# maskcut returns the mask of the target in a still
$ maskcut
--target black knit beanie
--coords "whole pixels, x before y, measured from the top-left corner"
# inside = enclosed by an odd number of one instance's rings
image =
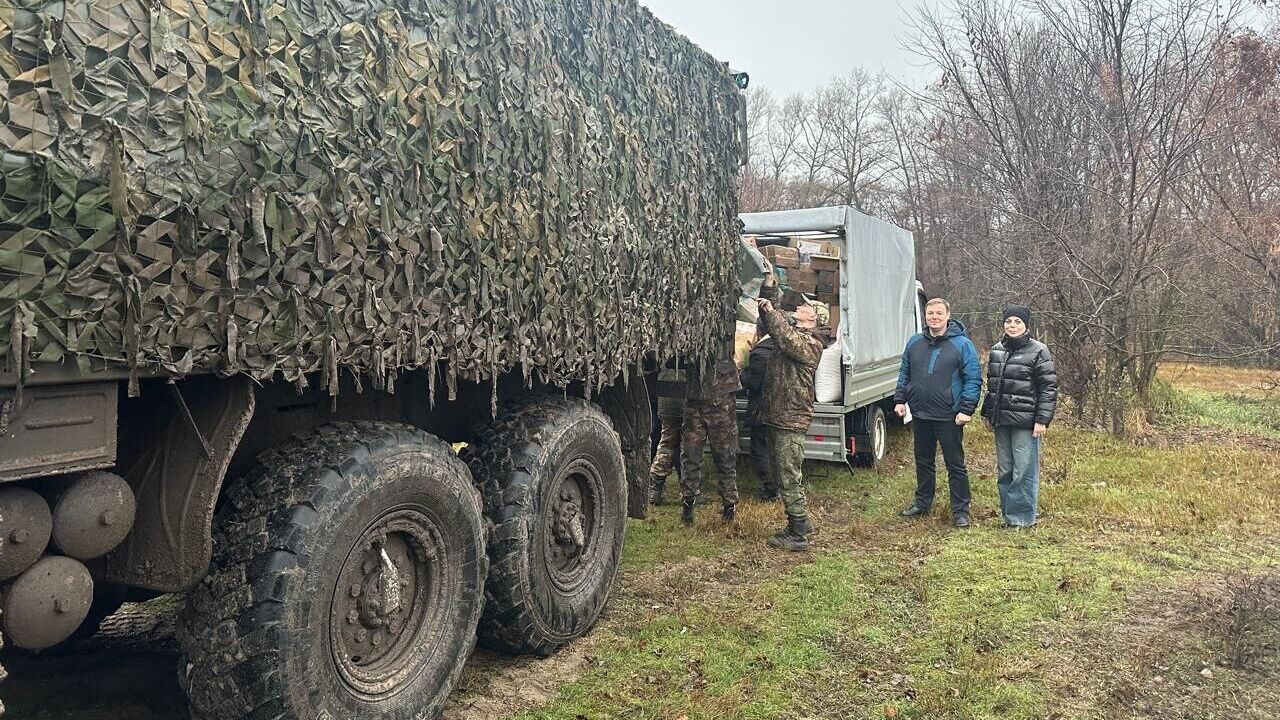
[[[1005,308],[1002,315],[1002,322],[1011,317],[1017,317],[1021,319],[1025,325],[1030,326],[1031,322],[1031,311],[1028,307],[1020,305],[1010,305]]]

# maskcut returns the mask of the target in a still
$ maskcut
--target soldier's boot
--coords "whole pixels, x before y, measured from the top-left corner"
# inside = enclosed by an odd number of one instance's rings
[[[663,496],[664,492],[665,478],[661,478],[656,476],[651,476],[649,484],[650,488],[650,501],[652,505],[657,506],[665,505],[665,501]]]
[[[681,522],[686,526],[693,526],[695,517],[694,512],[695,498],[686,498],[682,500],[682,505]]]
[[[761,489],[760,499],[764,502],[775,502],[779,500],[780,496],[778,488],[774,487],[766,486]]]
[[[786,528],[781,530],[769,539],[766,543],[771,547],[796,552],[807,551],[808,547],[807,535],[814,530],[806,517],[796,518],[788,517],[788,524]]]
[[[722,507],[722,519],[724,523],[731,524],[736,522],[736,504],[724,504]]]

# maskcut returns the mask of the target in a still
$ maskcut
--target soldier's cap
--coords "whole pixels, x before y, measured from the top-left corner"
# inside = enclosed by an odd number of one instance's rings
[[[806,304],[813,308],[817,317],[817,325],[820,327],[827,326],[830,320],[830,311],[826,303],[820,302],[805,295],[803,295]]]

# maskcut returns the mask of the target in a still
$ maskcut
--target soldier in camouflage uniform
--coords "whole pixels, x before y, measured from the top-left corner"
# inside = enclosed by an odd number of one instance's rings
[[[768,427],[775,476],[781,484],[788,525],[768,540],[770,546],[796,551],[807,550],[807,537],[813,530],[808,517],[807,502],[802,475],[805,436],[812,420],[815,391],[815,373],[828,338],[825,327],[819,328],[820,314],[828,309],[817,303],[798,306],[794,316],[796,324],[793,328],[785,315],[767,299],[758,301],[763,323],[778,347],[767,368],[759,416],[760,422]]]
[[[663,496],[666,480],[677,466],[677,462],[681,456],[681,437],[685,408],[683,371],[674,369],[665,369],[659,375],[658,411],[661,428],[661,433],[651,466],[650,475],[650,499],[652,504],[659,505],[665,504]],[[663,393],[677,383],[680,385],[680,397],[674,397]]]
[[[708,443],[716,466],[722,507],[722,520],[733,523],[736,518],[737,491],[736,460],[738,442],[736,416],[736,394],[740,387],[738,371],[733,358],[733,342],[730,336],[719,360],[704,374],[695,369],[690,371],[681,442],[681,456],[682,523],[692,524],[694,520],[694,507],[699,494],[702,476],[703,447]]]

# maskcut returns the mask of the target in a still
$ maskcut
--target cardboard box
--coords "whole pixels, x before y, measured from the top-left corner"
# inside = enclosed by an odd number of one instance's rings
[[[816,291],[822,293],[836,293],[838,288],[839,276],[838,272],[819,271],[815,273]]]
[[[816,293],[816,281],[798,280],[789,277],[788,284],[791,290],[811,296]]]
[[[840,257],[840,245],[830,242],[821,243],[819,255],[834,257]]]
[[[822,254],[822,244],[814,242],[799,241],[794,244],[797,250],[802,264],[806,264],[811,256]]]
[[[817,273],[810,269],[803,267],[788,269],[786,276],[789,284],[801,283],[802,284],[816,284],[818,281]]]
[[[829,303],[828,306],[830,315],[829,326],[834,332],[839,327],[840,313],[840,307],[838,302],[834,303]]]
[[[839,297],[838,293],[831,293],[817,292],[815,298],[818,302],[825,302],[829,304],[839,304]]]
[[[765,258],[776,267],[793,268],[799,267],[799,256],[796,249],[784,246],[774,245],[764,247],[761,251]]]
[[[827,255],[815,255],[810,258],[809,266],[812,271],[838,272],[840,268],[840,258]]]
[[[793,312],[800,303],[806,302],[804,296],[800,293],[793,290],[783,292],[781,299],[781,305],[784,310]]]

